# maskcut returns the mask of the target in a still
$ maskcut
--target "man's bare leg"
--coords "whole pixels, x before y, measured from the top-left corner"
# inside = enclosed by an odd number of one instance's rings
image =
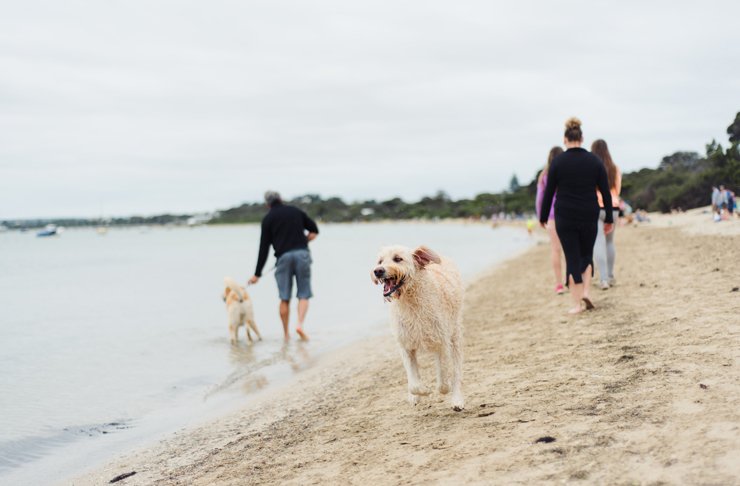
[[[308,340],[307,335],[303,331],[303,324],[308,308],[309,299],[298,299],[298,321],[296,331],[301,337],[302,340]]]
[[[289,341],[290,338],[288,330],[289,316],[289,306],[290,300],[281,300],[279,310],[284,330],[284,337],[285,341]]]

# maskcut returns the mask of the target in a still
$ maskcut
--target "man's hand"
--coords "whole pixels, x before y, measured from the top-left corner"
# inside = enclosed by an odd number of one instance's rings
[[[258,282],[259,278],[259,277],[255,275],[248,280],[248,284],[256,284]]]
[[[605,235],[610,233],[612,232],[614,228],[614,224],[612,223],[604,223],[604,233]]]
[[[317,233],[308,233],[307,237],[307,241],[309,242],[313,240],[317,235]]]

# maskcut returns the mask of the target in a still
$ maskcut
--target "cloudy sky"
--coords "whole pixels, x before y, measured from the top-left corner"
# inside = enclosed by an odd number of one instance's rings
[[[276,188],[287,197],[311,193],[353,200],[400,198],[414,200],[442,189],[456,199],[506,188],[513,173],[527,183],[543,165],[550,147],[562,143],[563,123],[570,115],[581,117],[587,145],[597,138],[605,139],[622,171],[656,166],[663,156],[678,150],[702,151],[711,138],[726,143],[725,130],[740,109],[740,64],[738,60],[740,1],[693,1],[566,2],[538,1],[279,1],[21,1],[3,0],[0,21],[0,218],[123,216],[212,211],[260,199],[265,189]]]

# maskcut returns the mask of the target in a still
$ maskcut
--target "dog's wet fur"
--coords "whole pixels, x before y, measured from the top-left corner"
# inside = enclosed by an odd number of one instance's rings
[[[422,245],[414,250],[401,246],[392,246],[381,249],[371,274],[372,281],[376,284],[383,284],[383,298],[391,303],[390,320],[392,331],[399,345],[408,380],[409,402],[413,405],[419,404],[422,396],[430,395],[431,390],[420,382],[417,361],[417,352],[431,352],[435,357],[437,368],[437,388],[440,393],[445,394],[452,391],[451,406],[456,412],[465,409],[462,388],[462,307],[464,288],[457,269],[451,260]]]
[[[253,330],[259,340],[262,340],[254,319],[253,305],[249,296],[244,288],[240,286],[230,277],[225,277],[224,281],[226,288],[222,296],[222,298],[226,304],[229,325],[230,341],[232,345],[236,343],[238,339],[238,329],[243,325],[246,329],[248,339],[251,343],[252,339],[250,332],[250,328]]]

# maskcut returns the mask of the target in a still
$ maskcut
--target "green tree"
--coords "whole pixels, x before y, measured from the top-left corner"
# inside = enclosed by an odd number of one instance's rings
[[[520,189],[520,185],[517,177],[515,173],[510,181],[509,190],[512,194],[513,193]]]

